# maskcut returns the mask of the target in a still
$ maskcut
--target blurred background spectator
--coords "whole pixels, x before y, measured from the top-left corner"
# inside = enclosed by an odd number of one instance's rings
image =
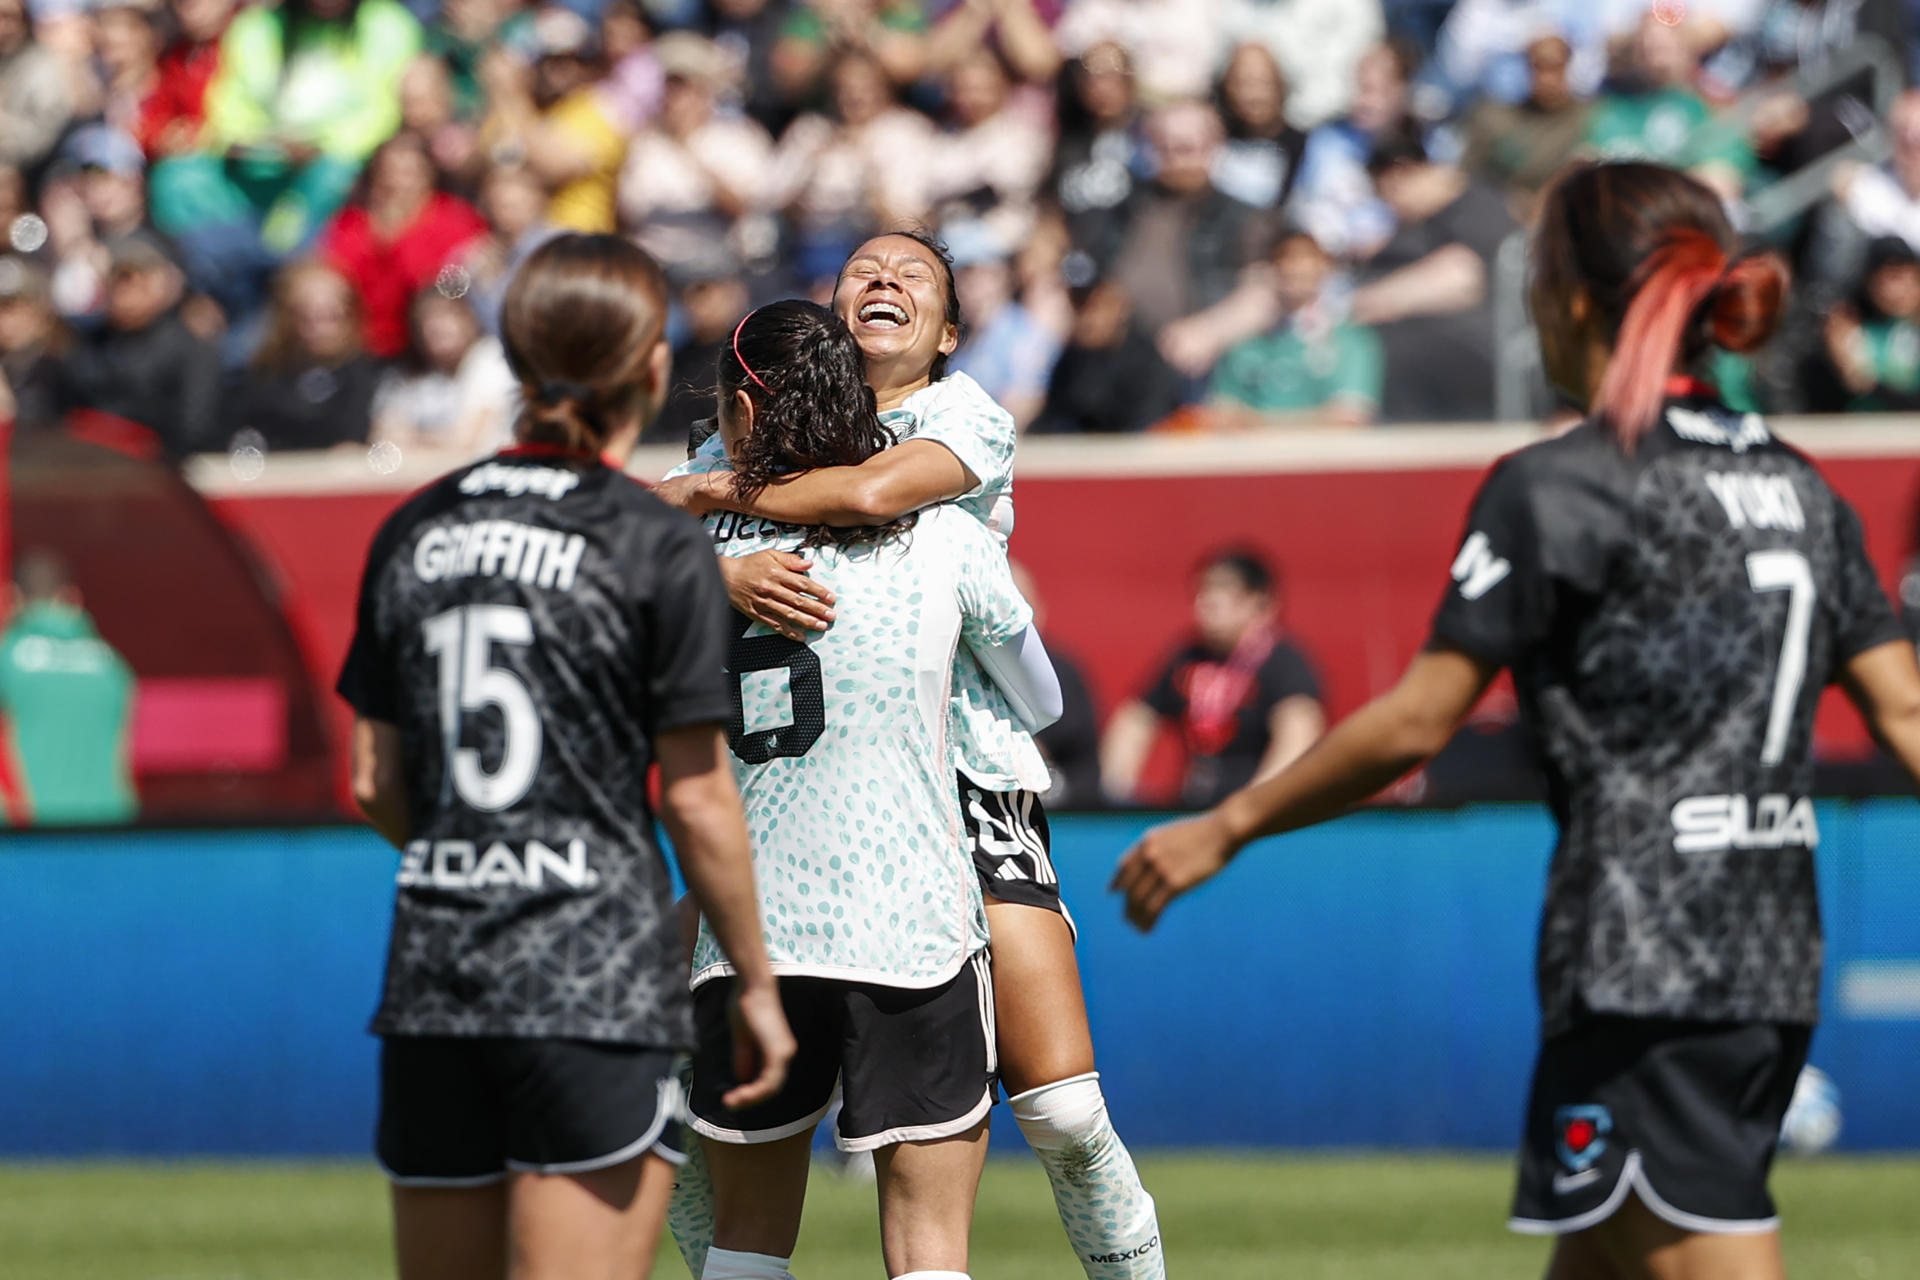
[[[1116,279],[1102,279],[1079,291],[1071,335],[1052,371],[1036,430],[1049,433],[1119,433],[1140,431],[1156,424],[1179,407],[1186,395],[1185,379],[1166,362],[1151,338],[1135,323],[1132,300],[1125,286]]]
[[[0,637],[0,713],[4,713],[8,755],[18,768],[17,783],[25,811],[5,814],[7,825],[100,825],[133,821],[139,806],[131,774],[130,739],[134,678],[125,661],[98,633],[64,564],[48,550],[30,547],[20,555],[8,622]]]
[[[1575,94],[1571,77],[1573,49],[1564,36],[1554,33],[1537,37],[1526,46],[1527,89],[1525,97],[1512,103],[1493,98],[1483,99],[1465,120],[1464,167],[1473,175],[1505,191],[1516,217],[1527,217],[1537,195],[1587,136],[1589,101]]]
[[[1215,156],[1211,176],[1216,187],[1246,204],[1265,210],[1279,207],[1293,188],[1307,136],[1288,120],[1289,85],[1271,51],[1264,45],[1252,42],[1239,44],[1229,57],[1215,90],[1215,100],[1226,130],[1226,138]]]
[[[968,374],[1012,415],[1018,428],[1024,430],[1038,417],[1047,396],[1049,377],[1060,354],[1061,340],[1027,309],[1018,294],[1019,283],[1010,252],[993,228],[981,222],[953,225],[949,240],[966,329],[949,367]]]
[[[438,453],[450,461],[484,455],[507,445],[518,402],[518,383],[508,367],[500,340],[484,332],[466,299],[441,288],[425,287],[411,301],[404,358],[383,379],[372,402],[373,440],[393,442],[404,455],[417,451]]]
[[[1056,809],[1102,808],[1099,747],[1099,727],[1096,709],[1080,664],[1069,653],[1054,644],[1048,651],[1061,686],[1063,711],[1057,722],[1034,736],[1053,778],[1053,787],[1047,794],[1048,803]],[[1017,561],[1011,565],[1014,582],[1033,608],[1035,627],[1045,630],[1046,607],[1033,575]]]
[[[1282,625],[1282,588],[1276,572],[1259,553],[1235,549],[1216,554],[1200,569],[1194,589],[1194,637],[1173,654],[1152,684],[1137,699],[1118,708],[1108,722],[1101,748],[1103,786],[1109,799],[1119,804],[1142,801],[1136,789],[1162,722],[1178,727],[1187,762],[1178,798],[1182,805],[1207,806],[1253,780],[1277,773],[1316,741],[1326,726],[1317,676],[1308,657],[1287,639]]]
[[[1829,314],[1825,332],[1828,359],[1845,397],[1845,408],[1858,411],[1920,409],[1920,255],[1904,240],[1888,236],[1871,245],[1859,295],[1853,306],[1837,305]]]
[[[749,307],[750,294],[745,281],[733,265],[715,256],[702,261],[691,276],[683,280],[681,298],[686,320],[686,334],[674,348],[671,393],[666,407],[644,435],[645,442],[684,446],[694,421],[713,417],[716,361],[727,349],[731,336]]]
[[[366,443],[370,432],[373,400],[383,375],[380,365],[364,352],[362,302],[348,280],[327,264],[312,262],[290,268],[278,279],[264,337],[256,356],[229,384],[226,399],[228,440],[243,432],[252,432],[263,448],[285,450],[318,449]]]
[[[0,256],[0,368],[12,405],[16,429],[39,430],[55,426],[73,400],[67,381],[64,359],[71,338],[52,307],[49,283],[43,267],[32,259],[15,255]]]
[[[25,0],[0,0],[0,163],[31,170],[50,155],[73,113],[73,83],[68,69],[57,55],[36,41]]]
[[[133,132],[152,160],[193,150],[205,121],[207,89],[219,64],[220,47],[235,10],[235,0],[172,0],[168,10],[171,21],[171,37],[160,52],[149,93],[141,103]]]

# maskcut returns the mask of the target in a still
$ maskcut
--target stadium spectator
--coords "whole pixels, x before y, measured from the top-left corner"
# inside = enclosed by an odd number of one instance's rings
[[[616,188],[627,145],[621,114],[610,98],[598,91],[604,64],[598,34],[580,14],[554,4],[538,10],[533,23],[534,63],[502,48],[483,57],[480,70],[490,110],[481,140],[495,161],[524,165],[540,178],[550,194],[546,220],[562,230],[609,234],[617,228]]]
[[[100,635],[62,561],[46,548],[30,548],[20,556],[11,618],[0,638],[0,712],[5,712],[7,755],[17,764],[26,812],[5,815],[11,826],[100,825],[132,822],[139,804],[131,770],[130,731],[135,679],[125,660]]]
[[[109,259],[107,244],[147,228],[144,156],[135,140],[105,125],[89,125],[70,134],[42,192],[41,206],[48,230],[48,246],[54,258],[53,300],[63,314],[75,318],[96,316],[106,304]]]
[[[1347,111],[1353,98],[1358,62],[1386,33],[1380,0],[1225,0],[1225,24],[1230,41],[1259,43],[1271,52],[1292,90],[1288,100],[1289,119],[1307,129]]]
[[[785,211],[792,237],[786,255],[799,280],[806,285],[835,278],[845,258],[876,228],[919,219],[927,212],[934,157],[932,125],[923,115],[897,105],[883,65],[869,52],[848,52],[837,58],[830,72],[831,114],[807,114],[796,120],[779,140],[770,181],[773,205]]]
[[[1074,0],[1066,8],[1054,33],[1062,52],[1071,57],[1084,57],[1101,45],[1112,44],[1124,49],[1136,73],[1143,100],[1153,105],[1204,98],[1225,48],[1225,28],[1219,3],[1194,3],[1190,0]]]
[[[1108,253],[1120,237],[1128,200],[1153,169],[1153,157],[1147,142],[1130,58],[1120,44],[1098,43],[1066,66],[1057,88],[1058,132],[1052,169],[1046,185],[1049,200],[1063,214],[1070,239],[1082,264],[1096,253]]]
[[[727,66],[722,87],[722,102],[729,110],[741,110],[776,137],[791,121],[797,109],[780,95],[772,69],[773,54],[784,17],[784,5],[773,0],[709,0],[695,9],[693,29],[713,40],[722,52]]]
[[[1046,116],[1032,111],[1032,99],[1014,99],[1006,63],[992,48],[982,47],[958,61],[944,80],[948,127],[938,141],[929,194],[943,221],[957,217],[981,218],[1008,244],[1018,243],[1033,227],[1035,198],[1046,176],[1051,160],[1051,139]]]
[[[214,446],[221,389],[219,352],[191,330],[178,311],[184,298],[184,277],[157,238],[137,232],[108,244],[109,270],[102,326],[77,345],[67,358],[65,377],[78,406],[101,411],[150,428],[169,457],[180,457]]]
[[[1158,168],[1151,181],[1135,188],[1126,208],[1124,233],[1107,265],[1132,297],[1136,322],[1156,339],[1167,325],[1220,303],[1238,286],[1244,267],[1264,255],[1272,219],[1215,187],[1211,169],[1224,136],[1219,118],[1209,105],[1185,103],[1157,109],[1147,126]]]
[[[665,72],[657,56],[649,16],[639,0],[608,0],[600,14],[600,39],[607,70],[598,90],[599,97],[622,132],[630,134],[650,122],[661,110],[665,85]]]
[[[1226,137],[1211,166],[1214,185],[1245,204],[1270,210],[1284,204],[1294,185],[1307,136],[1288,121],[1289,86],[1273,54],[1262,44],[1244,43],[1236,47],[1225,66],[1215,89],[1215,100],[1226,129]]]
[[[1382,139],[1368,166],[1397,223],[1393,237],[1373,256],[1352,299],[1352,319],[1377,330],[1386,356],[1386,378],[1380,416],[1388,422],[1483,421],[1493,412],[1492,296],[1494,259],[1514,225],[1501,195],[1454,165],[1430,160],[1417,133],[1409,128]]]
[[[1539,36],[1527,45],[1525,55],[1529,81],[1525,98],[1514,104],[1491,98],[1480,103],[1466,119],[1463,165],[1469,173],[1505,191],[1516,217],[1524,217],[1540,191],[1585,138],[1590,104],[1575,94],[1569,75],[1574,52],[1565,37],[1557,33]]]
[[[399,85],[401,117],[399,131],[423,138],[442,187],[467,199],[477,191],[488,160],[480,146],[476,119],[462,116],[452,75],[445,61],[430,54],[420,54],[407,66]]]
[[[0,0],[0,162],[26,171],[50,156],[73,114],[73,87],[66,67],[58,56],[36,42],[25,0]]]
[[[1151,338],[1133,323],[1132,302],[1123,284],[1107,278],[1079,291],[1073,329],[1049,379],[1046,399],[1034,430],[1047,433],[1129,433],[1151,428],[1181,405],[1186,381],[1164,360]]]
[[[139,130],[145,102],[158,88],[158,66],[162,45],[158,0],[104,0],[93,9],[94,58],[102,83],[101,117],[110,127],[132,134]]]
[[[171,0],[169,7],[175,35],[159,56],[153,88],[141,105],[135,135],[152,159],[183,153],[195,147],[204,124],[206,92],[219,64],[221,42],[234,14],[237,0]]]
[[[372,404],[373,440],[393,442],[404,454],[425,450],[458,462],[490,453],[506,444],[517,408],[518,384],[508,367],[499,340],[484,333],[466,300],[429,287],[415,295],[410,309],[409,340],[403,361],[382,380]]]
[[[488,233],[470,246],[465,258],[471,298],[484,328],[497,335],[500,306],[511,275],[533,251],[559,231],[544,218],[548,202],[544,185],[532,171],[520,165],[495,165],[487,171],[481,190],[481,209],[488,222]]]
[[[1740,197],[1755,165],[1751,146],[1739,132],[1715,121],[1713,110],[1695,86],[1700,74],[1699,52],[1684,29],[1649,12],[1640,22],[1620,68],[1589,113],[1583,146],[1605,159],[1650,161],[1685,169],[1730,201]]]
[[[1299,422],[1355,426],[1368,424],[1379,411],[1384,379],[1381,343],[1371,329],[1352,323],[1345,313],[1347,300],[1333,287],[1338,266],[1307,232],[1296,229],[1283,236],[1275,252],[1272,286],[1280,322],[1268,332],[1245,340],[1231,348],[1214,368],[1209,385],[1209,401],[1216,424],[1229,428]]]
[[[383,359],[399,355],[407,347],[408,315],[413,298],[488,230],[480,212],[453,195],[435,189],[435,169],[424,138],[402,132],[381,145],[368,164],[357,196],[336,218],[322,238],[321,251],[326,260],[349,281],[360,295],[365,350]]]
[[[206,118],[198,149],[168,157],[149,176],[154,222],[180,245],[195,283],[214,295],[233,317],[253,315],[276,265],[309,245],[347,197],[364,160],[398,125],[398,79],[420,45],[419,24],[394,0],[287,0],[283,5],[247,8],[236,14],[222,39],[218,65],[205,95]]]
[[[749,308],[749,290],[734,265],[715,258],[703,262],[682,287],[680,299],[687,321],[687,334],[674,349],[669,398],[660,416],[643,432],[643,442],[685,446],[694,423],[714,415],[715,361],[727,353],[730,336]]]
[[[1103,784],[1109,798],[1118,803],[1138,803],[1140,779],[1162,722],[1179,726],[1187,762],[1177,798],[1185,806],[1206,807],[1255,779],[1271,776],[1310,747],[1325,728],[1319,683],[1310,660],[1284,634],[1281,579],[1260,553],[1236,548],[1211,556],[1198,573],[1193,603],[1195,634],[1175,652],[1143,695],[1117,709],[1108,723],[1101,750]]]
[[[383,375],[380,365],[364,353],[359,297],[348,281],[330,266],[310,261],[288,267],[277,279],[266,334],[251,364],[234,379],[227,396],[227,435],[254,431],[269,449],[308,450],[365,443],[369,435],[373,400]]]
[[[1835,173],[1835,202],[1845,221],[1836,227],[1823,223],[1827,236],[1841,243],[1826,249],[1819,263],[1821,277],[1843,283],[1855,273],[1851,268],[1868,239],[1896,235],[1920,252],[1920,89],[1902,92],[1889,113],[1887,128],[1892,140],[1892,155],[1883,166],[1844,165]]]
[[[30,257],[10,254],[0,258],[0,374],[11,397],[15,430],[36,430],[58,425],[71,400],[63,360],[71,338],[52,305],[48,278],[44,268]]]
[[[482,118],[487,112],[486,90],[482,80],[482,63],[491,51],[503,48],[528,61],[536,55],[537,41],[534,32],[534,12],[519,0],[439,0],[437,18],[426,28],[423,51],[442,62],[448,69],[459,119]]]
[[[1018,282],[1010,253],[991,228],[979,223],[948,225],[947,242],[955,267],[956,285],[969,326],[951,361],[951,368],[971,376],[984,391],[1011,414],[1018,429],[1024,430],[1036,419],[1044,405],[1052,372],[1061,350],[1061,341],[1026,309],[1018,295]]]
[[[1398,42],[1386,42],[1369,48],[1357,65],[1351,106],[1345,116],[1319,124],[1308,136],[1289,214],[1330,252],[1343,257],[1365,257],[1378,250],[1394,231],[1393,213],[1376,195],[1365,166],[1377,139],[1396,129],[1410,128],[1409,84],[1418,62],[1417,52]]]
[[[632,140],[619,185],[621,222],[675,279],[711,260],[754,259],[770,255],[773,237],[761,212],[761,193],[773,152],[772,139],[750,116],[719,113],[716,99],[726,74],[725,56],[717,44],[691,33],[669,32],[654,43],[655,53],[665,73],[664,103],[658,117]]]
[[[1831,308],[1824,327],[1826,354],[1847,398],[1845,408],[1856,411],[1913,411],[1920,407],[1920,256],[1905,240],[1890,236],[1873,242],[1856,305]]]
[[[1056,0],[954,0],[931,29],[926,48],[928,71],[943,75],[978,48],[987,47],[998,52],[1011,72],[1023,81],[1041,85],[1059,74],[1062,58],[1047,15],[1057,18],[1063,6]]]
[[[796,0],[787,9],[769,62],[774,82],[786,102],[799,105],[815,98],[823,87],[831,90],[834,63],[841,54],[855,51],[871,59],[895,90],[904,90],[921,78],[926,68],[926,14],[918,0]]]

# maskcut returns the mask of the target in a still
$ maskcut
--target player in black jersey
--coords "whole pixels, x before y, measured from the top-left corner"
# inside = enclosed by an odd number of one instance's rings
[[[1218,872],[1248,841],[1334,818],[1435,754],[1502,668],[1511,668],[1560,827],[1540,933],[1537,974],[1544,1033],[1529,1105],[1512,1226],[1559,1236],[1549,1280],[1783,1276],[1775,1212],[1766,1184],[1780,1123],[1815,1023],[1822,944],[1812,862],[1819,837],[1810,800],[1813,719],[1823,686],[1841,681],[1882,743],[1920,778],[1920,672],[1865,556],[1858,519],[1803,456],[1681,374],[1709,346],[1750,351],[1770,335],[1784,300],[1784,269],[1772,256],[1740,254],[1717,198],[1693,180],[1654,165],[1608,164],[1573,169],[1545,197],[1535,247],[1534,307],[1549,375],[1592,414],[1569,434],[1525,448],[1494,467],[1476,500],[1428,646],[1394,689],[1363,708],[1281,775],[1238,792],[1206,815],[1149,831],[1115,875],[1132,921],[1148,930],[1173,898]]]
[[[703,531],[618,470],[667,392],[666,285],[646,254],[616,237],[565,235],[538,249],[510,284],[503,311],[505,349],[526,397],[516,447],[448,475],[407,502],[378,532],[368,558],[354,640],[338,688],[354,708],[353,789],[371,825],[403,852],[383,998],[371,1029],[383,1038],[377,1152],[392,1181],[401,1280],[553,1276],[631,1280],[649,1273],[670,1189],[681,1100],[672,1064],[693,1040],[687,976],[646,784],[650,763],[660,764],[662,809],[689,884],[742,979],[735,1013],[736,1105],[759,1103],[779,1090],[793,1047],[762,941],[744,821],[723,737],[732,706],[722,664],[729,634],[726,596]]]

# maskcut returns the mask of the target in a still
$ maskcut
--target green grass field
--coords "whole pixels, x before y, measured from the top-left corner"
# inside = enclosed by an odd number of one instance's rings
[[[0,1275],[10,1280],[370,1280],[391,1275],[384,1182],[362,1164],[99,1164],[0,1165]],[[1142,1169],[1159,1202],[1173,1280],[1535,1280],[1547,1246],[1503,1231],[1510,1167],[1499,1158],[1185,1156],[1149,1158]],[[1920,1280],[1920,1159],[1784,1161],[1776,1178],[1794,1275],[1805,1280]],[[1073,1280],[1080,1275],[1060,1236],[1044,1178],[1031,1160],[1009,1155],[990,1164],[976,1221],[972,1274],[982,1280]],[[816,1172],[795,1271],[804,1280],[881,1276],[871,1187]],[[655,1275],[680,1280],[685,1270],[669,1247]]]

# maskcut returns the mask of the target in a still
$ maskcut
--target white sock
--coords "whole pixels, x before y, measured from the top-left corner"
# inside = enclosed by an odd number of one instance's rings
[[[966,1273],[952,1271],[917,1271],[894,1278],[897,1280],[971,1280]]]
[[[704,1156],[703,1140],[689,1126],[686,1131],[687,1159],[676,1171],[674,1186],[667,1212],[667,1225],[692,1277],[702,1278],[714,1234],[714,1196]]]
[[[787,1270],[791,1258],[733,1251],[711,1246],[707,1252],[701,1280],[795,1280]]]
[[[1156,1210],[1126,1149],[1113,1128],[1094,1072],[1019,1094],[1009,1104],[1022,1131],[1048,1174],[1062,1223],[1089,1280],[1164,1280],[1165,1274]]]

